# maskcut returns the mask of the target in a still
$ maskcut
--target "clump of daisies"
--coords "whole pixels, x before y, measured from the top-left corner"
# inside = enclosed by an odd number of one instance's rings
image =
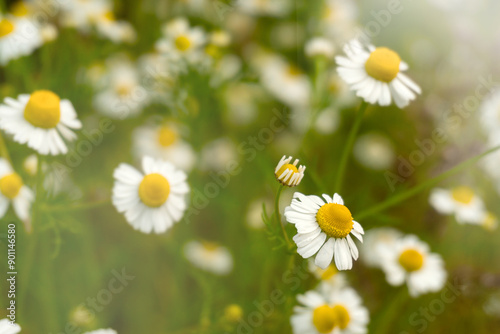
[[[226,275],[230,273],[233,268],[233,259],[229,250],[225,247],[213,242],[204,241],[200,242],[196,241],[190,241],[185,245],[184,252],[186,257],[194,266],[217,275]]]
[[[113,189],[112,202],[119,212],[124,213],[126,219],[133,228],[144,233],[164,233],[182,218],[187,207],[186,196],[190,190],[186,181],[187,175],[169,162],[158,160],[145,156],[142,160],[142,172],[123,162],[114,172],[115,183]]]
[[[335,194],[331,197],[326,194],[322,194],[323,198],[313,195],[307,196],[301,193],[297,192],[293,195],[292,203],[285,210],[284,216],[288,222],[295,225],[297,232],[293,239],[297,245],[297,252],[304,258],[309,258],[317,254],[315,258],[315,264],[321,268],[326,269],[334,259],[336,267],[340,270],[347,270],[352,268],[353,260],[357,260],[358,256],[358,250],[351,235],[355,237],[360,241],[363,241],[364,230],[358,222],[354,221],[350,210],[345,206],[341,195]]]
[[[369,315],[368,311],[362,304],[362,300],[353,288],[347,287],[339,289],[333,289],[326,284],[322,284],[315,290],[308,291],[304,294],[296,296],[300,305],[294,307],[294,313],[291,318],[292,329],[294,334],[313,333],[334,333],[339,334],[362,333],[366,333],[369,320]]]
[[[438,188],[432,190],[429,199],[430,203],[435,210],[442,214],[450,215],[454,215],[458,223],[463,224],[481,224],[485,221],[487,213],[482,200],[470,187],[464,186],[458,186],[449,190]]]
[[[350,85],[351,89],[357,92],[356,94],[370,104],[378,104],[382,106],[390,106],[392,99],[399,108],[405,108],[421,91],[420,87],[402,72],[408,69],[408,65],[402,61],[399,55],[394,51],[385,47],[376,47],[372,45],[365,46],[357,40],[352,40],[344,46],[345,56],[337,56],[336,61],[338,66],[337,70],[341,78]]]
[[[4,99],[4,103],[0,105],[0,128],[12,136],[15,141],[21,144],[25,144],[39,153],[43,155],[56,155],[68,153],[68,149],[63,139],[70,141],[74,141],[77,137],[73,130],[81,129],[82,125],[78,119],[76,111],[70,101],[65,99],[61,100],[59,96],[53,92],[48,90],[39,90],[29,94],[25,94],[19,95],[17,100],[9,97]]]

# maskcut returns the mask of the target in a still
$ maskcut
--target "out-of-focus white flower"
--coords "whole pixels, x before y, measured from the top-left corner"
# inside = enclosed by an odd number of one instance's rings
[[[112,329],[99,329],[99,330],[83,333],[86,334],[116,334],[118,333],[114,330]]]
[[[429,201],[436,211],[442,214],[454,215],[458,223],[462,224],[466,223],[471,224],[480,224],[484,221],[486,213],[482,199],[478,196],[475,193],[471,188],[464,186],[460,186],[452,189],[453,190],[448,190],[437,188],[431,192]]]
[[[233,260],[231,254],[227,248],[212,242],[205,242],[192,241],[187,243],[184,249],[185,256],[195,266],[218,275],[226,275],[230,273],[233,268]]]
[[[179,129],[174,124],[157,126],[147,125],[135,129],[133,135],[133,151],[135,156],[140,159],[144,156],[150,156],[154,158],[172,162],[176,167],[188,172],[192,169],[196,160],[196,155],[190,144],[181,139]]]
[[[313,259],[309,259],[308,264],[308,269],[313,275],[317,279],[324,284],[328,285],[332,289],[341,289],[347,285],[347,280],[344,273],[339,272],[335,266],[336,265],[330,264],[325,270],[319,267],[315,264]]]
[[[397,240],[394,244],[389,247],[384,246],[381,259],[382,268],[386,275],[387,280],[391,285],[398,286],[406,282],[411,296],[416,297],[421,294],[440,291],[446,282],[447,274],[444,267],[444,263],[442,259],[438,254],[430,253],[428,245],[421,241],[414,235],[408,235]]]
[[[262,16],[284,16],[290,11],[292,3],[288,0],[237,0],[236,5],[238,9],[246,13],[251,15]]]
[[[390,140],[385,136],[379,133],[373,132],[371,133],[365,134],[359,137],[356,141],[353,152],[355,157],[359,163],[368,168],[375,170],[382,170],[389,169],[394,162],[395,156],[394,148]]]
[[[491,212],[487,212],[482,222],[480,223],[483,228],[489,231],[493,231],[497,229],[498,225],[498,217],[492,213]]]
[[[238,155],[236,150],[236,146],[233,141],[228,138],[219,138],[208,143],[202,148],[201,155],[201,170],[207,170],[220,171],[234,168],[234,164],[239,161]]]
[[[37,172],[38,164],[38,159],[36,154],[32,154],[25,158],[25,159],[23,163],[23,167],[26,172],[31,176],[36,176]]]
[[[264,93],[260,85],[238,82],[230,85],[224,90],[224,99],[226,107],[226,117],[231,124],[240,126],[249,124],[257,118],[258,114],[258,108],[257,101],[263,99]]]
[[[326,0],[320,20],[321,25],[324,33],[338,42],[344,41],[353,37],[353,32],[356,30],[358,14],[357,4],[349,0]]]
[[[263,221],[263,206],[265,203],[266,210],[271,213],[273,209],[273,203],[270,199],[266,198],[259,198],[249,203],[246,216],[246,221],[249,227],[256,229],[262,229],[266,227]]]
[[[13,15],[8,15],[4,17],[0,13],[0,65],[6,65],[11,60],[16,59],[22,56],[29,55],[37,48],[41,46],[43,42],[39,28],[30,20],[25,18],[17,17]]]
[[[363,262],[367,265],[371,267],[376,267],[380,268],[382,265],[382,257],[384,249],[388,247],[393,247],[395,243],[398,239],[402,237],[402,233],[396,229],[387,227],[383,227],[367,230],[365,233],[364,241],[361,247],[361,253]]]
[[[21,327],[17,324],[12,324],[9,319],[5,318],[0,320],[0,333],[5,334],[16,334],[20,332],[21,331]]]
[[[339,124],[339,111],[333,108],[327,108],[321,111],[320,111],[316,119],[315,124],[315,130],[322,134],[327,135],[334,133],[337,129]]]
[[[89,33],[93,25],[102,17],[112,10],[112,3],[107,0],[75,0],[71,1],[64,1],[60,2],[62,13],[61,22],[63,26],[73,27],[84,33]]]
[[[487,99],[484,100],[479,109],[480,118],[481,124],[486,133],[491,139],[491,141],[496,142],[500,142],[500,131],[499,133],[500,125],[500,90],[490,95]]]
[[[8,162],[4,159],[0,157],[0,218],[4,217],[8,209],[10,204],[12,204],[14,210],[19,219],[26,222],[30,216],[30,209],[34,199],[34,195],[31,189],[24,185],[23,181],[17,173],[16,174]]]
[[[112,11],[107,11],[95,21],[96,29],[99,34],[117,44],[122,42],[131,43],[135,42],[137,35],[133,27],[129,22],[121,20],[116,20]]]
[[[326,38],[321,37],[317,37],[308,41],[305,46],[305,52],[307,56],[311,58],[318,57],[323,57],[327,59],[332,59],[334,55],[335,50],[334,46],[331,41]]]

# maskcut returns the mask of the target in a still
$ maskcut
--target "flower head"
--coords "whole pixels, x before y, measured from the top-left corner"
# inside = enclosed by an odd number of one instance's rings
[[[297,167],[299,160],[297,159],[291,164],[292,157],[291,156],[287,158],[285,154],[281,159],[275,169],[275,175],[278,181],[282,184],[286,186],[293,187],[297,186],[301,181],[304,175],[304,172],[306,168],[305,166],[301,165]]]
[[[190,262],[201,269],[220,275],[226,275],[233,269],[233,259],[228,249],[213,242],[203,241],[204,242],[192,241],[185,245],[185,255]]]
[[[430,203],[439,213],[446,214],[454,214],[458,223],[462,224],[466,223],[471,224],[480,224],[484,221],[486,213],[482,199],[476,195],[474,191],[470,187],[464,186],[459,186],[449,190],[437,188],[432,191],[429,199]]]
[[[298,232],[293,239],[297,245],[299,254],[304,258],[308,258],[317,253],[315,260],[315,264],[325,270],[334,259],[336,265],[339,270],[352,269],[352,259],[357,260],[358,256],[358,250],[351,236],[351,234],[361,241],[364,231],[360,224],[353,220],[351,213],[345,205],[343,200],[340,195],[334,194],[333,198],[323,193],[323,198],[313,195],[308,196],[295,192],[291,205],[286,208],[284,214],[288,222],[294,224]]]
[[[337,70],[342,79],[350,85],[352,90],[356,91],[358,96],[363,98],[367,102],[373,104],[377,103],[382,106],[390,105],[392,98],[398,107],[402,108],[408,105],[421,91],[420,87],[401,72],[409,68],[407,64],[401,60],[400,56],[394,51],[385,47],[375,47],[370,44],[367,48],[355,39],[345,45],[344,50],[347,57],[337,55],[336,59],[338,66]]]

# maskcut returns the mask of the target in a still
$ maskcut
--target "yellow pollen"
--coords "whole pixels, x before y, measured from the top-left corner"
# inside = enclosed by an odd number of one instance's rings
[[[390,82],[398,75],[401,59],[397,53],[389,49],[384,47],[380,47],[375,49],[370,55],[368,59],[365,64],[365,69],[368,74],[375,79],[381,81],[386,82]]]
[[[354,225],[353,220],[351,213],[347,207],[343,205],[332,203],[327,203],[320,208],[317,213],[316,218],[320,227],[328,236],[336,238],[343,238],[347,236],[351,231]]]
[[[146,206],[153,207],[158,207],[164,204],[169,196],[170,190],[170,185],[166,178],[159,174],[153,173],[145,176],[139,186],[139,196],[141,200]]]
[[[0,19],[0,38],[9,35],[14,29],[14,25],[10,21],[6,19],[2,19],[1,21]]]
[[[399,257],[399,262],[402,267],[408,272],[413,272],[418,270],[422,267],[424,259],[422,254],[418,251],[414,249],[408,249],[404,251],[403,251]]]
[[[112,11],[108,11],[104,14],[104,18],[109,21],[114,21],[116,20],[113,12]]]
[[[330,265],[327,269],[323,270],[322,269],[321,277],[320,275],[321,280],[328,280],[335,276],[338,272],[336,268],[335,267]]]
[[[0,192],[6,197],[10,199],[12,199],[16,198],[20,191],[23,185],[23,182],[21,178],[18,174],[14,173],[1,177],[0,182]]]
[[[322,305],[313,310],[313,323],[319,333],[330,333],[334,329],[335,325],[335,312],[333,308],[328,305]]]
[[[292,170],[293,173],[298,173],[298,170],[295,165],[291,164],[284,164],[276,173],[276,177],[280,177],[283,173],[284,172],[288,169]]]
[[[295,77],[296,77],[302,74],[301,69],[294,65],[289,65],[287,72],[290,76]]]
[[[47,90],[41,90],[32,93],[24,111],[24,118],[35,127],[46,129],[50,129],[56,127],[60,120],[61,113],[60,110],[60,98],[52,92]]]
[[[177,139],[177,133],[170,128],[165,126],[163,128],[162,126],[158,132],[158,140],[159,144],[163,147],[168,147],[175,143]]]
[[[474,193],[472,189],[468,187],[462,186],[458,187],[457,187],[452,190],[452,196],[454,200],[460,203],[465,204],[470,204],[472,201],[474,197]]]
[[[183,35],[179,35],[175,40],[175,45],[178,50],[182,51],[186,51],[191,47],[191,43],[190,39],[187,36]]]
[[[24,2],[20,1],[12,5],[10,13],[11,12],[14,16],[21,17],[26,16],[29,12],[28,8],[25,4]]]
[[[334,317],[335,321],[335,325],[337,326],[341,329],[345,329],[348,325],[350,321],[350,317],[349,313],[346,308],[341,305],[335,305],[333,308]]]

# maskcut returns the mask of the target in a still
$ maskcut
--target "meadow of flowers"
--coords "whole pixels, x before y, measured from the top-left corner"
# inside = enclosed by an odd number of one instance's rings
[[[500,255],[498,226],[500,185],[500,36],[498,1],[436,0],[177,0],[9,0],[0,2],[0,202],[1,334],[274,333],[321,334],[500,333]]]

